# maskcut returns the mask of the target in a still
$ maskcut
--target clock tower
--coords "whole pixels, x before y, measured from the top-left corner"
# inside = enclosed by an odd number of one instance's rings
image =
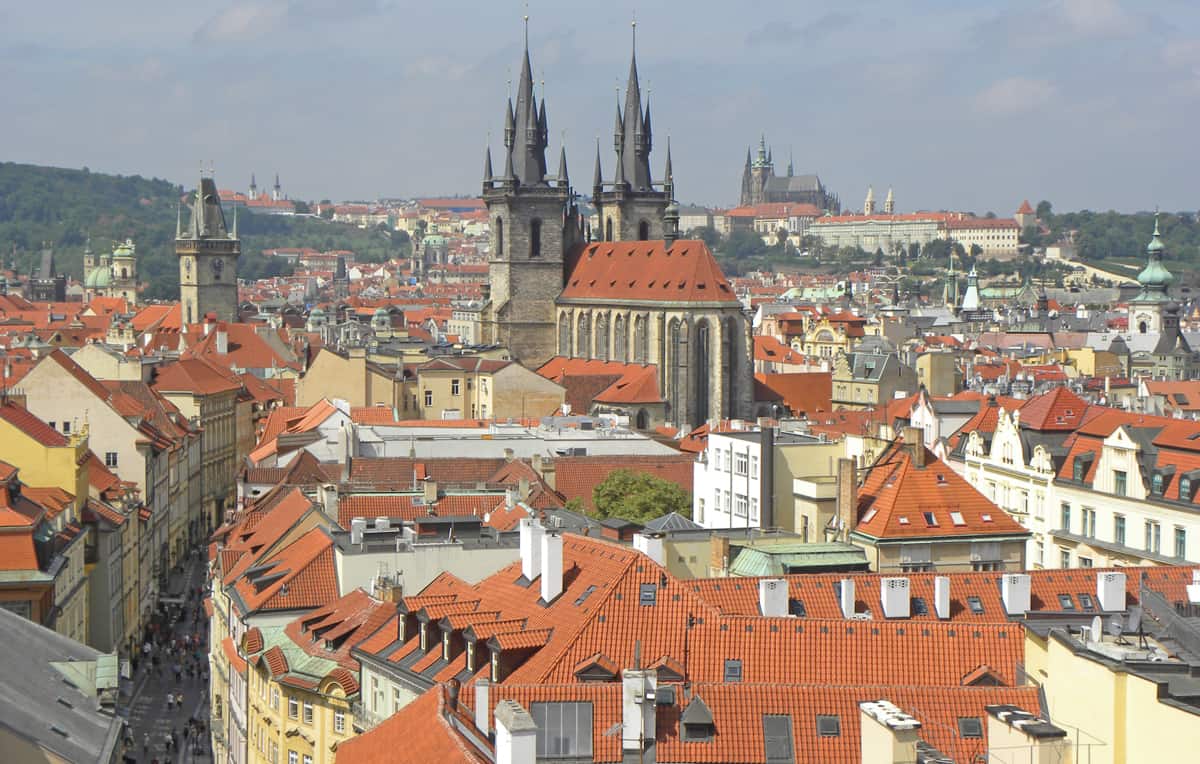
[[[236,209],[232,231],[227,230],[215,182],[211,176],[201,178],[190,207],[190,222],[184,227],[182,207],[177,221],[176,254],[179,259],[180,289],[182,320],[188,324],[202,322],[209,313],[214,313],[218,320],[231,322],[237,319],[237,260],[240,254],[240,241],[237,234]]]

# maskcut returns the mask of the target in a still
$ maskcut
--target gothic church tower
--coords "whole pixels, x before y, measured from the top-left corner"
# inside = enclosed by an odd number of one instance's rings
[[[664,180],[658,183],[652,180],[649,159],[652,143],[651,114],[649,104],[642,106],[636,61],[636,24],[634,30],[634,48],[632,52],[623,114],[618,103],[614,129],[615,169],[612,181],[604,182],[598,146],[593,185],[593,200],[597,208],[601,229],[595,237],[605,241],[660,240],[673,237],[673,233],[664,231],[664,216],[673,194],[669,149]]]
[[[503,174],[494,176],[489,146],[486,151],[482,194],[490,219],[489,302],[484,311],[484,340],[508,346],[514,358],[533,369],[555,354],[555,300],[564,285],[567,253],[582,243],[582,229],[570,189],[564,148],[560,153],[557,176],[548,177],[545,154],[548,144],[548,123],[544,98],[539,105],[534,93],[528,46],[528,18],[515,106],[510,96],[505,115]]]
[[[175,247],[180,267],[180,289],[182,320],[187,323],[202,322],[207,314],[214,313],[218,320],[231,322],[237,319],[237,260],[240,254],[240,241],[237,234],[236,209],[232,233],[227,229],[214,179],[210,176],[201,178],[190,208],[190,221],[185,229],[181,210],[178,222]]]

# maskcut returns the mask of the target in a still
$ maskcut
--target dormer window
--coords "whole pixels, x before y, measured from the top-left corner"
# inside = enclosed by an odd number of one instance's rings
[[[1160,473],[1155,473],[1152,477],[1152,481],[1151,490],[1153,494],[1162,496],[1164,484],[1164,476]]]

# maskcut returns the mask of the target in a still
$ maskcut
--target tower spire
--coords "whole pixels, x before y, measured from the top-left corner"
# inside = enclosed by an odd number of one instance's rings
[[[183,237],[182,208],[182,200],[177,201],[177,222],[176,239],[182,239]],[[89,245],[90,243],[90,236],[89,238]]]
[[[567,163],[565,151],[565,145],[560,147],[560,153],[557,183],[559,187],[564,188],[569,186]]]
[[[593,185],[595,194],[599,194],[602,188],[602,174],[600,150],[600,140],[597,135],[596,144],[596,151],[594,167],[594,176]]]
[[[483,182],[488,185],[492,184],[493,176],[492,161],[490,151],[490,145],[485,148],[485,161]]]

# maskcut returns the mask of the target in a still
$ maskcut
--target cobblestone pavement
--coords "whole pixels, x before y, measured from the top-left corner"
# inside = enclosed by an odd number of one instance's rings
[[[194,593],[203,583],[204,562],[201,556],[188,559],[182,573],[173,574],[169,580],[164,600],[182,599],[182,604],[173,608],[165,625],[163,646],[153,648],[152,654],[159,657],[159,667],[142,655],[133,678],[134,688],[128,712],[128,722],[133,744],[126,749],[126,761],[142,764],[173,762],[205,762],[211,760],[207,734],[184,736],[190,719],[202,720],[205,725],[209,724],[208,684],[199,674],[189,677],[186,667],[190,660],[194,665],[207,666],[207,643],[206,620],[201,602]],[[169,648],[170,638],[191,639],[200,635],[200,646],[190,645],[172,652]],[[183,704],[168,703],[168,694],[178,696],[181,692],[183,696]],[[171,732],[175,733],[175,744],[168,749],[167,741]],[[178,680],[173,669],[177,664],[184,668]],[[193,618],[198,609],[199,619]],[[201,660],[194,661],[198,652]],[[198,736],[200,747],[195,747]]]

